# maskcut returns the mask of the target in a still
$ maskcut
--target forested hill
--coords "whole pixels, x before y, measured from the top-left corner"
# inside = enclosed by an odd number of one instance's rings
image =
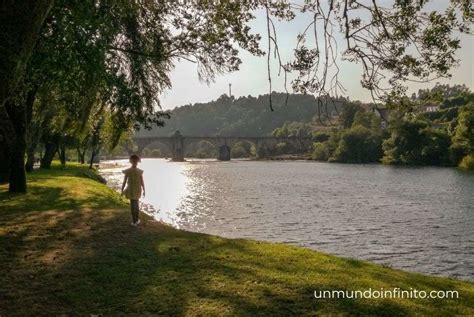
[[[165,127],[156,127],[149,131],[143,128],[136,135],[168,136],[178,130],[184,135],[203,136],[262,136],[271,135],[273,130],[280,127],[286,122],[318,122],[318,104],[316,99],[313,95],[290,94],[286,105],[286,93],[272,93],[273,113],[269,107],[269,95],[265,95],[234,98],[223,95],[216,100],[206,103],[199,103],[178,107],[171,111],[171,119],[166,120]],[[323,120],[326,116],[326,104],[328,115],[334,115],[346,104],[350,101],[340,98],[333,102],[323,103],[321,114]]]

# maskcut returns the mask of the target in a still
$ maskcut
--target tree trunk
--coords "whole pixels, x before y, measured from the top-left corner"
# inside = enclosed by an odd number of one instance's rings
[[[11,151],[10,173],[9,180],[9,192],[20,193],[25,193],[27,190],[26,178],[25,165],[25,157],[26,141],[23,137],[18,137],[16,142]]]
[[[37,89],[39,88],[35,87],[29,91],[27,95],[26,102],[26,137],[27,149],[26,147],[27,155],[27,161],[25,165],[25,170],[28,172],[32,172],[34,166],[35,158],[34,154],[36,149],[37,143],[39,139],[37,131],[32,131],[33,128],[31,124],[33,115],[33,108],[36,97]]]
[[[26,192],[27,188],[26,181],[25,160],[26,144],[26,105],[24,102],[14,103],[9,100],[5,107],[8,115],[14,128],[14,134],[12,137],[13,142],[9,145],[10,153],[10,162],[9,185],[9,192],[22,193]]]
[[[35,159],[36,161],[35,154],[36,145],[37,144],[33,145],[30,144],[27,148],[27,160],[25,166],[26,173],[27,172],[32,172],[34,167]]]
[[[58,152],[60,161],[63,168],[65,168],[66,164],[66,148],[64,144],[60,144],[58,147]]]
[[[92,169],[93,167],[93,165],[96,153],[95,149],[92,149],[91,156],[90,160],[89,169]]]
[[[26,117],[24,105],[8,109],[6,104],[8,99],[14,96],[18,82],[22,75],[38,38],[40,30],[47,15],[53,4],[53,0],[33,0],[27,1],[5,0],[0,5],[0,128],[2,136],[6,139],[10,159],[9,192],[26,192],[26,180],[24,158],[26,143],[25,132]]]
[[[50,169],[53,158],[57,151],[57,146],[55,143],[51,142],[47,142],[45,145],[45,149],[43,157],[41,160],[40,164],[40,168],[46,169]]]
[[[12,96],[28,61],[39,36],[42,25],[53,4],[53,0],[31,0],[27,1],[5,0],[0,3],[0,108],[3,108],[7,99]]]
[[[11,152],[11,148],[14,142],[15,136],[15,132],[14,128],[7,111],[5,107],[0,107],[0,170],[0,182],[7,182],[9,178],[10,171],[10,167],[11,159],[10,160]]]
[[[8,146],[4,136],[2,135],[0,130],[0,184],[8,182],[10,166],[10,154]]]
[[[99,144],[101,143],[100,134],[104,121],[104,120],[103,116],[97,122],[94,127],[92,137],[91,146],[92,150],[89,168],[92,169],[95,158],[99,153],[101,145]]]
[[[78,161],[80,164],[84,164],[85,162],[85,150],[81,151],[80,148],[77,148]]]

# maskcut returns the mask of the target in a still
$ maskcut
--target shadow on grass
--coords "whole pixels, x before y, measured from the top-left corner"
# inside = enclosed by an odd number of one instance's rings
[[[129,227],[130,216],[126,208],[109,208],[124,204],[113,191],[97,183],[81,180],[76,185],[74,178],[82,173],[79,168],[68,171],[39,172],[30,178],[30,191],[27,195],[17,196],[0,191],[0,315],[13,316],[89,315],[94,314],[114,315],[203,316],[305,316],[323,315],[344,316],[405,316],[410,315],[453,316],[474,313],[474,289],[471,284],[396,271],[363,262],[333,257],[300,248],[242,240],[231,240],[200,234],[176,230],[145,217],[141,228]],[[315,290],[376,289],[380,287],[395,287],[434,290],[443,289],[458,290],[463,298],[455,300],[409,300],[315,299],[313,295]]]
[[[108,315],[126,314],[130,315],[151,314],[172,316],[195,315],[264,316],[299,316],[321,314],[336,314],[340,316],[406,316],[413,312],[404,304],[389,300],[314,299],[313,292],[317,289],[331,289],[350,286],[350,278],[361,274],[368,278],[367,286],[383,282],[401,287],[407,286],[438,289],[441,283],[428,280],[412,280],[402,275],[398,278],[385,272],[383,268],[375,269],[372,278],[366,264],[356,265],[350,260],[343,260],[335,266],[322,264],[327,258],[310,258],[311,251],[294,248],[288,254],[278,252],[285,247],[277,246],[268,255],[264,245],[257,242],[238,240],[228,240],[206,235],[179,231],[150,220],[144,220],[144,226],[138,229],[127,225],[130,216],[125,210],[92,210],[88,212],[32,212],[22,224],[11,225],[0,237],[3,248],[0,256],[2,273],[0,291],[0,314],[15,315],[103,314]],[[444,316],[456,315],[456,304],[454,300],[437,303],[419,301],[408,304],[434,309]],[[306,256],[309,262],[294,260]],[[453,281],[452,289],[457,288],[457,282]],[[364,286],[362,281],[357,286]]]

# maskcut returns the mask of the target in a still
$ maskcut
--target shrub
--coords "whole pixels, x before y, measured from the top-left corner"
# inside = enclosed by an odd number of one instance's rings
[[[233,158],[237,158],[248,157],[249,155],[249,154],[245,148],[241,145],[237,145],[233,147],[232,147],[231,151],[231,155]]]
[[[334,153],[330,159],[330,161],[349,163],[358,163],[379,162],[382,156],[382,140],[380,134],[372,133],[370,129],[360,125],[358,125],[343,131],[337,147]]]
[[[405,121],[398,124],[392,128],[390,138],[383,142],[384,156],[382,162],[386,164],[425,165],[452,165],[449,153],[449,148],[451,144],[449,136],[445,130],[439,129],[434,129],[429,127],[428,123],[421,121]]]
[[[330,138],[330,134],[323,132],[314,132],[313,135],[312,140],[315,142],[325,142]]]
[[[148,148],[144,148],[142,151],[141,156],[144,157],[150,157],[151,155],[151,150]]]
[[[450,155],[453,162],[456,166],[460,162],[462,158],[469,154],[474,152],[474,129],[473,131],[474,123],[474,104],[470,104],[463,107],[458,116],[458,122],[453,134],[452,140],[452,144],[450,150]]]
[[[383,157],[382,162],[386,164],[423,164],[422,153],[423,146],[426,144],[426,136],[422,131],[428,128],[428,124],[423,121],[402,121],[394,124],[391,128],[391,137],[383,142],[384,157]]]
[[[194,152],[193,156],[197,158],[207,158],[216,157],[216,155],[214,155],[205,149],[203,149],[201,148]]]
[[[425,136],[426,141],[422,148],[421,154],[422,156],[422,164],[431,165],[451,165],[449,153],[449,148],[451,144],[451,141],[449,136],[445,130],[428,128],[422,131]]]
[[[465,147],[458,143],[454,143],[450,146],[449,150],[449,154],[450,160],[454,165],[458,165],[467,154],[467,151]]]
[[[218,147],[216,147],[211,143],[207,141],[201,141],[194,146],[194,149],[189,149],[187,155],[191,157],[204,158],[216,158],[218,155]]]
[[[374,112],[370,112],[358,111],[355,115],[352,127],[358,126],[362,126],[369,129],[376,131],[377,130],[381,130],[381,119]]]
[[[293,151],[293,150],[290,144],[286,142],[281,142],[277,144],[276,144],[275,148],[276,154],[285,154],[290,152]]]
[[[256,150],[256,157],[259,159],[267,158],[271,156],[271,152],[267,145],[263,144],[259,146],[258,147]]]
[[[317,143],[313,143],[313,147],[312,158],[313,160],[322,161],[326,161],[329,159],[330,155],[327,143],[315,142]]]
[[[162,156],[162,154],[160,149],[153,149],[150,153],[150,157],[155,158],[163,157]]]
[[[472,154],[468,155],[466,155],[459,164],[459,167],[466,170],[474,171],[474,155]]]

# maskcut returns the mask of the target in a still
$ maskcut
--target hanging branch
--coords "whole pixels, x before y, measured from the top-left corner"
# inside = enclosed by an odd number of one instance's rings
[[[319,118],[322,122],[321,112],[325,112],[325,117],[330,121],[329,109],[334,108],[338,112],[334,98],[345,94],[345,89],[340,80],[339,58],[362,65],[361,86],[369,91],[375,104],[404,95],[406,90],[405,82],[427,82],[440,78],[449,76],[449,69],[457,64],[454,53],[460,47],[459,42],[452,34],[456,30],[470,35],[470,26],[474,20],[472,8],[468,1],[451,0],[445,11],[426,12],[425,7],[426,1],[395,1],[390,8],[380,5],[380,1],[342,0],[331,0],[325,1],[309,0],[301,4],[290,4],[290,9],[300,14],[312,14],[312,20],[297,37],[294,60],[284,66],[279,59],[275,30],[271,31],[271,19],[267,8],[267,35],[269,39],[269,54],[271,49],[272,41],[275,47],[274,56],[278,57],[280,66],[289,71],[297,71],[298,77],[291,82],[295,92],[314,94],[318,99]],[[339,52],[336,31],[344,36],[345,47]],[[310,37],[313,47],[308,47],[305,42]]]
[[[286,94],[285,101],[285,105],[289,104],[288,103],[289,95],[289,91],[287,87],[287,77],[289,70],[288,64],[283,64],[280,53],[279,48],[276,29],[273,21],[271,17],[270,12],[268,5],[265,5],[266,13],[267,35],[268,42],[267,53],[267,70],[269,85],[269,98],[270,110],[274,111],[272,100],[272,89],[271,68],[270,66],[271,60],[270,56],[272,52],[272,43],[273,45],[273,58],[277,60],[278,64],[278,75],[279,77],[283,71],[284,79],[284,87]]]
[[[271,44],[270,23],[270,17],[268,8],[266,5],[266,10],[267,30],[268,43],[267,60],[267,69],[269,85],[269,105],[270,109],[272,112],[274,111],[272,103],[272,82],[271,75],[270,60]]]

